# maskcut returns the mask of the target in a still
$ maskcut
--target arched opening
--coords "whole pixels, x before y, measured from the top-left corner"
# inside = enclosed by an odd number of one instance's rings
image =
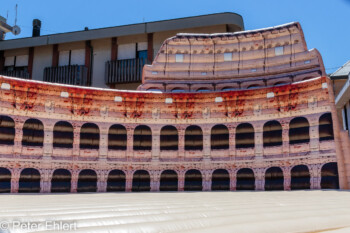
[[[291,171],[291,190],[297,190],[306,189],[310,189],[310,175],[308,167],[305,165],[296,165],[298,166],[294,166]]]
[[[40,191],[40,178],[41,180],[40,174],[38,170],[33,168],[26,168],[21,171],[19,182],[19,188],[18,192],[21,193],[39,193]]]
[[[188,126],[185,131],[185,150],[202,150],[203,148],[203,135],[202,130],[199,126],[193,125],[189,126]]]
[[[178,191],[178,177],[177,173],[173,170],[166,170],[161,173],[160,182],[160,191]]]
[[[107,192],[124,192],[126,187],[126,177],[125,173],[121,170],[119,170],[115,169],[115,170],[110,171],[108,176],[107,183]]]
[[[43,146],[44,136],[44,127],[41,121],[36,119],[29,119],[24,123],[23,128],[23,132],[22,145],[25,146],[36,146],[41,147]]]
[[[178,132],[176,128],[173,126],[171,126],[167,125],[169,126],[165,126],[161,129],[160,142],[160,150],[178,150]]]
[[[246,88],[249,89],[254,89],[260,87],[260,86],[256,84],[251,84],[253,85],[250,85]]]
[[[288,83],[281,81],[279,82],[277,82],[272,85],[274,86],[278,86],[285,85]]]
[[[195,91],[199,93],[204,92],[208,92],[212,91],[207,88],[200,88]]]
[[[71,173],[69,170],[65,169],[56,169],[53,174],[51,182],[51,192],[54,193],[66,193],[70,192],[71,188]]]
[[[202,175],[200,171],[195,169],[190,169],[192,170],[188,170],[185,174],[185,183],[184,190],[187,191],[202,191]]]
[[[93,123],[86,123],[81,127],[80,136],[80,149],[99,149],[100,133],[99,129],[97,125]]]
[[[154,87],[152,88],[147,89],[147,91],[154,92],[162,93],[160,92],[163,92],[159,89]]]
[[[244,148],[251,148],[255,146],[254,139],[254,129],[252,125],[248,123],[243,123],[239,125],[238,125],[236,129],[236,147],[237,149]]]
[[[298,117],[293,119],[292,119],[289,125],[289,142],[290,144],[307,143],[310,141],[309,132],[309,123],[307,119],[303,117]]]
[[[134,131],[134,140],[133,149],[136,150],[152,150],[152,132],[150,128],[148,126],[144,125],[140,125],[136,127]]]
[[[212,177],[212,186],[211,188],[213,191],[218,190],[230,190],[230,180],[229,173],[227,170],[223,169],[217,169],[213,172]]]
[[[132,192],[146,192],[150,191],[151,187],[150,186],[150,176],[147,170],[137,170],[133,175],[132,188]]]
[[[53,132],[53,147],[64,148],[73,148],[73,137],[74,139],[73,126],[68,122],[64,121],[60,121],[55,124]]]
[[[253,170],[248,168],[243,168],[239,170],[238,171],[236,177],[236,190],[255,190],[255,178]]]
[[[15,124],[14,120],[10,117],[2,115],[0,117],[0,144],[5,145],[14,145],[15,131]]]
[[[179,88],[175,88],[170,91],[173,93],[182,93],[186,91],[184,90]]]
[[[281,146],[283,141],[282,140],[282,128],[281,124],[277,121],[273,120],[274,121],[269,121],[264,124],[263,131],[263,146],[266,147],[277,146]]]
[[[10,193],[11,191],[11,171],[9,169],[0,167],[0,193]]]
[[[324,113],[319,119],[319,139],[320,141],[329,140],[334,140],[333,126],[332,117],[331,113]]]
[[[127,131],[125,127],[123,125],[115,124],[116,125],[112,125],[109,129],[108,136],[108,149],[111,150],[126,150],[127,148]]]
[[[266,191],[279,190],[284,190],[284,178],[282,169],[278,167],[272,167],[268,169],[267,168],[265,175],[265,189]]]
[[[80,172],[78,178],[78,185],[77,192],[96,192],[97,190],[97,175],[95,171],[90,169],[85,169],[81,171]]]
[[[321,189],[339,189],[339,179],[337,163],[333,162],[323,165],[321,171]]]
[[[315,77],[306,77],[301,80],[303,81],[313,79]]]
[[[229,149],[229,132],[228,128],[224,125],[215,125],[211,130],[211,148],[212,150],[217,149]]]
[[[222,91],[232,91],[237,89],[238,88],[230,87],[225,87],[220,90]]]

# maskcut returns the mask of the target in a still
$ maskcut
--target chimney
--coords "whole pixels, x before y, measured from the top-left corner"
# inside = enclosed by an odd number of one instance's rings
[[[34,19],[33,22],[33,26],[32,37],[36,37],[40,36],[41,22],[39,19]]]

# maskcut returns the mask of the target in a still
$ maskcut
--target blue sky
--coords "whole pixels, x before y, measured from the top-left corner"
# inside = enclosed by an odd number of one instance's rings
[[[49,0],[0,0],[0,15],[6,17],[8,11],[8,23],[13,26],[15,19],[15,4],[18,3],[18,17],[17,24],[22,28],[22,33],[16,37],[11,34],[7,34],[6,39],[10,39],[31,36],[32,21],[35,17],[42,21],[42,34],[49,34],[81,30],[86,26],[90,29],[152,21],[223,12],[234,12],[243,16],[246,30],[273,26],[299,20],[303,28],[307,42],[308,48],[317,48],[322,54],[327,73],[330,73],[350,59],[350,0],[294,0],[290,1],[280,0],[182,0],[171,1],[163,0],[130,0],[126,1],[114,0],[61,0],[57,1]]]

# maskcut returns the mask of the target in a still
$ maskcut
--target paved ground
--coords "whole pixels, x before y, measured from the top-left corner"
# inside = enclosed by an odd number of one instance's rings
[[[221,233],[225,232],[264,233],[299,232],[332,232],[337,233],[350,232],[350,191],[294,191],[292,192],[202,192],[162,193],[121,193],[42,195],[0,195],[0,227],[4,229],[0,232],[50,232],[54,229],[59,230],[70,229],[74,232],[170,232],[192,232],[205,233],[210,232]],[[10,223],[16,225],[15,229],[5,230]]]

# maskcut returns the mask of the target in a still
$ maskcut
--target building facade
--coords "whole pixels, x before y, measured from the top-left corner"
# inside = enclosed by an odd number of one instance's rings
[[[143,82],[138,91],[126,91],[65,85],[0,76],[0,140],[1,158],[0,163],[1,191],[6,192],[57,192],[158,191],[261,190],[282,190],[336,188],[348,189],[350,180],[349,157],[349,140],[339,126],[331,81],[325,74],[322,59],[317,50],[307,50],[301,27],[297,22],[276,27],[252,31],[218,34],[180,34],[165,41],[152,64],[143,68]]]
[[[343,130],[348,132],[349,134],[350,120],[350,97],[349,93],[350,77],[350,61],[349,61],[345,63],[345,64],[332,74],[331,73],[330,77],[333,83],[335,95],[336,96],[335,101],[336,106],[338,111],[338,116],[340,120]]]

